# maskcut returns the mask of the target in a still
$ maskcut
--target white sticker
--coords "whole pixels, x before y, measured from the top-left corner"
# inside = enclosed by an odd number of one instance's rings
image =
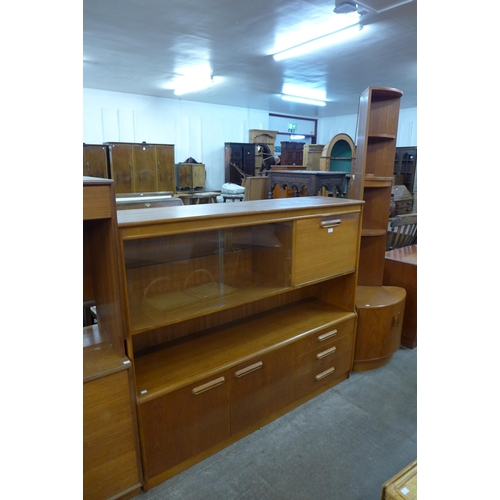
[[[147,393],[147,390],[143,390],[142,389],[141,394],[143,394]]]
[[[123,363],[124,365],[129,364],[130,364],[130,360],[125,360],[127,361],[123,361]]]
[[[401,490],[401,494],[402,492],[405,496],[406,495],[408,494],[410,490],[406,487],[403,487]]]
[[[332,233],[333,232],[333,228],[328,228],[328,233]]]

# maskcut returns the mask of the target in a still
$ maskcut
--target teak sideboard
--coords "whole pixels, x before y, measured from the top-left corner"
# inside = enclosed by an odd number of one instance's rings
[[[236,204],[211,204],[121,211],[117,213],[125,305],[126,349],[134,374],[144,489],[147,490],[349,377],[353,362],[357,318],[355,302],[363,201],[323,197],[305,197],[250,201]]]

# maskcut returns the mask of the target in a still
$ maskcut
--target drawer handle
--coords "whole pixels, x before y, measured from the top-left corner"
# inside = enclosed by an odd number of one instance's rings
[[[192,394],[194,395],[198,395],[206,391],[216,387],[224,383],[225,379],[223,376],[214,380],[202,385],[192,389]]]
[[[340,225],[342,221],[340,220],[342,219],[335,219],[331,220],[323,221],[320,223],[320,227],[323,228],[336,227]]]
[[[336,329],[318,336],[317,340],[320,342],[327,340],[327,339],[336,335],[338,331]]]
[[[334,372],[335,368],[333,367],[315,376],[316,380],[320,380]]]
[[[148,208],[152,205],[148,202],[146,204],[145,202],[145,207]]]
[[[258,362],[235,372],[235,377],[239,378],[244,376],[247,374],[257,370],[263,367],[263,363],[264,362],[260,361]]]
[[[336,346],[317,354],[317,359],[321,359],[329,355],[334,353],[336,350]]]

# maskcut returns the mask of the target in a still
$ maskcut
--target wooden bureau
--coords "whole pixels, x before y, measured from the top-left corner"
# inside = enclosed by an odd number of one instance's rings
[[[213,204],[120,211],[118,215],[124,294],[126,299],[127,353],[132,361],[136,385],[136,398],[145,491],[347,378],[352,367],[356,326],[355,297],[363,201],[321,197],[249,201],[236,204]]]

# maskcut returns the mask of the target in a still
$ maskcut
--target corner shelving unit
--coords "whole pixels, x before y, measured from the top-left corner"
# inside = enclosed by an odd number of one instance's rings
[[[360,96],[357,131],[357,149],[354,173],[350,188],[350,198],[365,200],[365,206],[362,230],[358,283],[360,285],[382,285],[387,230],[390,208],[391,193],[400,103],[402,92],[396,89],[383,87],[369,87]]]
[[[357,130],[357,147],[355,169],[350,188],[350,198],[365,200],[362,225],[356,307],[359,317],[353,367],[354,371],[362,371],[380,367],[387,363],[400,345],[402,320],[404,312],[406,293],[403,288],[382,286],[383,281],[386,245],[389,217],[400,103],[402,92],[394,88],[380,87],[369,87],[360,96]]]

